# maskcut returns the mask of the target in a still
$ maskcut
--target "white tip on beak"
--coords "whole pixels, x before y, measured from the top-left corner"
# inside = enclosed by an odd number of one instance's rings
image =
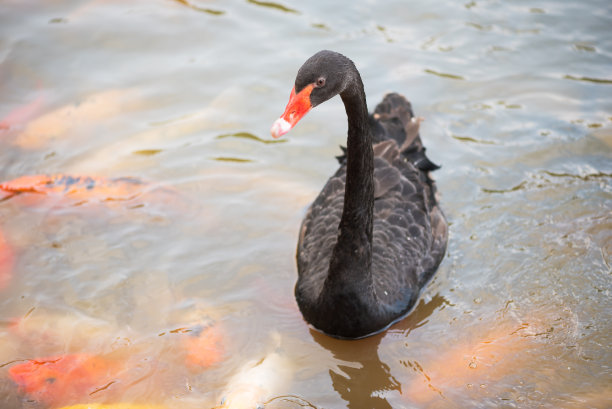
[[[282,118],[278,118],[273,124],[271,129],[271,133],[272,137],[277,138],[287,133],[292,127],[292,125],[284,119]]]

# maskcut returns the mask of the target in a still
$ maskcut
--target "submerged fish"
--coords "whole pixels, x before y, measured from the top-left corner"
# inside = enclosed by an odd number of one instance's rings
[[[11,279],[12,275],[12,270],[14,262],[14,258],[12,248],[8,244],[4,238],[0,230],[0,290],[7,287]]]
[[[33,175],[23,176],[0,184],[0,188],[6,192],[19,193],[24,193],[28,192],[48,194],[57,193],[74,196],[85,199],[95,197],[102,200],[121,199],[129,198],[138,193],[138,189],[146,184],[135,178],[121,178],[107,179],[102,177],[58,174],[56,175]]]
[[[508,325],[503,325],[490,329],[475,338],[455,341],[452,347],[428,361],[421,360],[407,363],[414,371],[423,375],[413,378],[411,382],[402,387],[402,394],[409,402],[423,404],[438,400],[448,401],[453,394],[477,394],[481,392],[486,392],[486,385],[498,381],[508,375],[515,373],[523,367],[526,362],[520,357],[535,346],[531,340],[518,332],[523,328],[518,328]]]
[[[32,308],[24,317],[15,317],[9,321],[7,339],[22,351],[36,351],[37,354],[52,355],[60,351],[101,351],[114,339],[118,337],[131,338],[134,334],[127,329],[120,328],[107,321],[75,312],[70,312],[41,308]]]
[[[229,381],[225,391],[222,396],[220,408],[235,409],[248,409],[263,408],[266,401],[280,393],[284,392],[290,382],[293,375],[293,369],[288,359],[279,352],[272,352],[263,359],[259,361],[253,361],[248,363],[236,374]]]
[[[90,129],[102,126],[105,120],[131,111],[144,109],[151,102],[142,97],[132,89],[112,89],[84,96],[63,106],[46,112],[31,120],[34,115],[29,112],[37,113],[40,109],[38,105],[35,112],[32,108],[24,108],[26,115],[19,113],[18,117],[24,117],[28,119],[19,133],[13,143],[24,149],[40,149],[55,141],[76,140],[77,135],[83,135]],[[16,122],[10,116],[7,125]]]
[[[203,327],[205,326],[198,325],[188,329],[186,336],[182,339],[186,354],[186,364],[193,369],[202,368],[207,368],[223,360],[225,351],[224,342],[224,338],[221,330],[218,324],[216,325]]]
[[[17,385],[21,394],[25,395],[28,399],[53,407],[81,402],[96,393],[103,391],[114,382],[114,377],[120,368],[118,363],[100,357],[87,354],[70,354],[33,360],[15,365],[8,370],[11,378]]]
[[[103,177],[57,174],[55,175],[27,175],[0,184],[0,190],[7,196],[25,193],[32,193],[48,195],[61,195],[81,201],[89,201],[128,200],[141,194],[146,184],[138,179],[134,178],[118,178],[108,179]]]
[[[39,112],[43,106],[45,101],[45,98],[43,94],[39,94],[37,98],[27,104],[17,107],[4,117],[0,122],[0,130],[22,126]]]
[[[51,204],[66,205],[64,204],[81,205],[87,203],[102,203],[108,206],[119,203],[138,200],[138,204],[146,203],[178,210],[184,213],[191,211],[191,207],[175,189],[145,182],[137,178],[129,177],[108,178],[97,176],[58,174],[48,175],[40,174],[38,175],[27,175],[8,181],[0,183],[0,201],[11,199],[16,196],[19,204],[25,206],[47,205]]]

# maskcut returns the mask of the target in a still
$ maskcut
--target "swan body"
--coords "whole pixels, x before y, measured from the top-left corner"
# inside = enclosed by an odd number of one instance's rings
[[[296,300],[305,319],[320,331],[339,338],[361,338],[381,331],[407,314],[414,305],[421,291],[435,272],[445,253],[447,241],[447,222],[438,204],[435,185],[428,173],[438,168],[427,158],[418,132],[420,119],[414,117],[410,103],[400,94],[387,94],[371,116],[368,111],[361,78],[353,62],[339,53],[324,50],[310,57],[300,69],[285,112],[272,126],[272,136],[277,137],[287,132],[313,107],[339,94],[344,103],[348,119],[347,146],[339,160],[341,166],[328,181],[310,207],[301,226],[297,250],[298,279],[295,289]]]

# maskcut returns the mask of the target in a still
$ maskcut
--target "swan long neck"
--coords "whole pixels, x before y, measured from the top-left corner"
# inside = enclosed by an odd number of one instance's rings
[[[343,211],[339,227],[338,239],[333,251],[330,263],[330,275],[339,274],[352,281],[369,280],[371,275],[374,193],[374,180],[373,176],[374,158],[372,143],[372,138],[365,94],[362,81],[356,69],[350,85],[340,95],[344,104],[348,119],[347,158],[346,181]]]

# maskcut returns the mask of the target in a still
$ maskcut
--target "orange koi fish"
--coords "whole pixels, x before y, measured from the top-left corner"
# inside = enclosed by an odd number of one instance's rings
[[[14,260],[13,251],[4,238],[0,230],[0,290],[8,286],[11,279]]]
[[[208,326],[197,325],[185,331],[186,335],[181,339],[186,352],[185,360],[187,365],[192,369],[203,368],[207,368],[222,361],[225,352],[224,339],[221,330],[218,325]]]
[[[99,351],[109,344],[109,335],[128,337],[133,335],[129,332],[123,331],[106,321],[78,313],[70,313],[42,308],[33,308],[22,317],[17,317],[7,320],[8,340],[19,346],[19,351],[34,351],[38,354],[51,355],[63,350],[78,351],[88,350],[93,351]]]
[[[55,140],[73,140],[76,136],[86,133],[88,129],[99,127],[104,119],[134,110],[143,109],[143,105],[148,102],[131,89],[113,89],[79,97],[77,100],[47,112],[28,122],[19,133],[12,143],[24,149],[40,149]]]
[[[0,200],[22,193],[33,193],[47,195],[60,195],[81,202],[97,201],[101,202],[106,201],[129,200],[142,194],[146,184],[138,179],[125,177],[109,179],[98,177],[59,174],[55,175],[32,175],[24,176],[0,184]]]
[[[479,393],[486,390],[487,385],[519,370],[524,362],[517,358],[534,346],[527,338],[518,333],[517,329],[504,325],[490,331],[477,339],[459,342],[451,348],[430,361],[412,362],[407,363],[414,371],[420,374],[404,387],[402,395],[411,402],[422,404],[439,399],[450,399],[453,394]]]
[[[14,366],[9,369],[9,374],[12,380],[17,384],[20,393],[26,395],[28,399],[53,407],[81,402],[98,393],[102,394],[106,388],[115,382],[114,377],[118,369],[118,364],[100,357],[86,354],[71,354],[32,360]]]
[[[261,359],[248,362],[230,378],[220,398],[221,404],[220,408],[237,409],[247,409],[259,407],[264,407],[264,403],[274,396],[282,395],[287,389],[291,383],[296,369],[293,364],[285,354],[276,351],[269,353]],[[271,336],[278,347],[281,341],[279,334],[275,333]]]
[[[9,113],[4,119],[0,120],[0,130],[12,128],[23,124],[38,113],[42,107],[46,98],[41,94],[33,101],[25,105],[16,108]]]

